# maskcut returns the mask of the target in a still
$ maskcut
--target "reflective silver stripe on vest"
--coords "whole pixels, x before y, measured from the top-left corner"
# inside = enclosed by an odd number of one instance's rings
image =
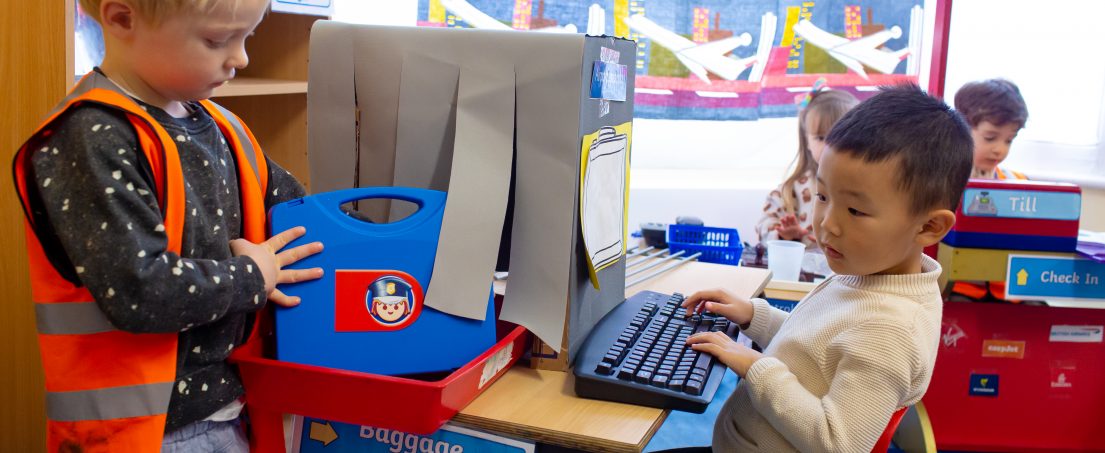
[[[70,422],[93,420],[105,420],[166,414],[172,390],[172,382],[139,385],[70,392],[47,392],[46,397],[48,419],[55,421]]]
[[[117,330],[109,321],[106,316],[95,302],[69,302],[65,303],[35,303],[37,329],[40,334],[59,335],[68,335],[91,334],[113,331]]]
[[[99,88],[109,90],[120,94],[129,97],[125,92],[105,76],[96,71],[93,71],[80,79],[78,83],[66,97],[62,99],[49,116],[53,115],[66,106],[71,100],[83,95],[91,90]]]
[[[241,144],[243,152],[251,165],[254,173],[258,180],[258,186],[262,193],[267,189],[261,185],[261,177],[256,158],[256,151],[244,127],[234,114],[217,103],[211,102],[219,112],[231,125]]]

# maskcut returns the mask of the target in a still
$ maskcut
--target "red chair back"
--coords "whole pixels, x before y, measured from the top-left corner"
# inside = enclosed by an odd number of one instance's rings
[[[893,413],[887,427],[876,443],[872,450],[872,453],[883,453],[887,452],[890,446],[892,438],[904,415],[908,408],[903,407]]]

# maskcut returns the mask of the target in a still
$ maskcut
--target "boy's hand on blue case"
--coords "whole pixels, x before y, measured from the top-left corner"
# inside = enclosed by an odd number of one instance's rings
[[[742,378],[746,375],[749,369],[755,361],[762,357],[761,353],[735,341],[723,332],[703,332],[691,336],[687,339],[687,343],[693,349],[700,352],[711,354]]]
[[[294,306],[300,303],[300,298],[288,296],[274,287],[278,284],[300,282],[320,278],[324,271],[319,267],[308,269],[284,269],[284,267],[322,251],[323,247],[321,242],[314,242],[283,250],[288,244],[306,233],[305,227],[295,227],[277,234],[260,244],[255,244],[244,239],[237,239],[229,243],[234,256],[245,255],[253,259],[260,269],[264,277],[266,292],[270,301],[282,306]]]

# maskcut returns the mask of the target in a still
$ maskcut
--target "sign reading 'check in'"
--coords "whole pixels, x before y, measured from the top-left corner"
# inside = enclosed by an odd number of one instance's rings
[[[1009,298],[1078,299],[1105,299],[1105,263],[1069,257],[1009,255],[1007,272],[1007,294]]]

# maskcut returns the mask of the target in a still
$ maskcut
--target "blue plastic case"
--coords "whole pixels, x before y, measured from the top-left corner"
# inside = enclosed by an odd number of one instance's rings
[[[277,233],[296,226],[306,226],[307,234],[287,246],[291,247],[315,241],[323,241],[324,251],[287,267],[300,269],[318,267],[324,268],[324,276],[318,280],[278,286],[285,294],[302,297],[302,304],[292,308],[276,307],[276,359],[304,364],[389,375],[437,372],[459,368],[495,344],[495,315],[490,283],[485,321],[480,321],[454,316],[423,305],[425,291],[432,282],[432,274],[446,198],[445,192],[411,188],[381,187],[350,189],[314,195],[276,205],[270,210],[270,232]],[[364,199],[395,199],[416,203],[419,211],[395,223],[373,224],[351,217],[340,209],[342,204]]]

